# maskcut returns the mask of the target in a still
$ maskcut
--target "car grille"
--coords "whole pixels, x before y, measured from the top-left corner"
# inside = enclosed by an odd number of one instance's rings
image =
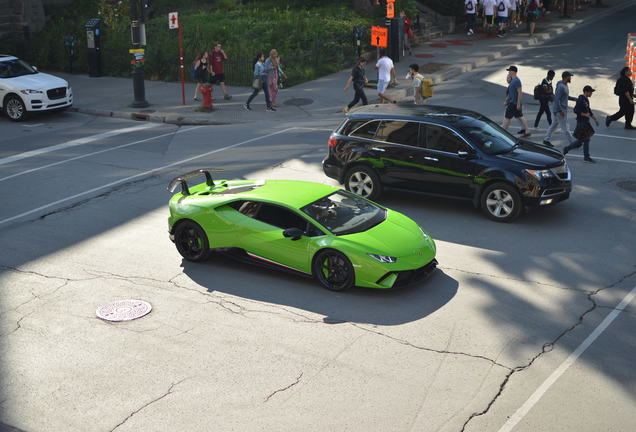
[[[50,100],[60,99],[66,96],[66,87],[60,87],[62,88],[58,88],[52,89],[47,91],[47,95]]]
[[[403,287],[420,280],[428,278],[434,271],[438,263],[436,259],[434,259],[426,265],[417,269],[412,270],[398,271],[394,272],[390,272],[381,277],[376,283],[381,283],[385,279],[392,274],[397,274],[397,278],[392,287],[393,288]]]
[[[562,164],[562,165],[552,168],[552,172],[561,180],[567,181],[571,179],[571,174],[569,169],[567,165],[567,163]]]

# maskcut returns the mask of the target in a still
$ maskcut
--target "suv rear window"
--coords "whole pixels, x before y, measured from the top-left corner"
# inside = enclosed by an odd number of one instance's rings
[[[414,146],[418,146],[418,139],[419,123],[413,122],[393,120],[384,120],[376,134],[376,139],[392,143]]]
[[[367,121],[363,122],[355,128],[348,135],[355,137],[366,138],[373,139],[380,123],[379,119],[374,121]]]

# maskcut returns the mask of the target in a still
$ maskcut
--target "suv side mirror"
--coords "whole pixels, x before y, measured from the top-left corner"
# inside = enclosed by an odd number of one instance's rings
[[[299,240],[304,234],[304,233],[301,229],[294,227],[287,229],[283,231],[283,236],[287,238],[291,238],[292,241]]]
[[[32,66],[33,69],[37,72],[38,72],[38,68],[36,66]]]

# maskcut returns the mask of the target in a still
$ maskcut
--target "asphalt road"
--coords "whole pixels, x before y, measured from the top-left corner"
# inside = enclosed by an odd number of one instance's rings
[[[342,293],[328,292],[311,280],[236,263],[218,255],[198,266],[182,260],[167,236],[167,183],[174,175],[200,167],[224,167],[228,178],[289,178],[331,183],[319,169],[330,130],[342,119],[334,114],[298,123],[183,128],[69,114],[41,116],[17,126],[0,117],[0,219],[0,422],[25,431],[299,430],[316,431],[631,431],[636,430],[635,316],[636,256],[636,135],[617,124],[599,127],[591,143],[596,165],[583,164],[580,149],[567,156],[575,177],[575,189],[569,201],[527,214],[511,225],[488,221],[468,203],[397,193],[386,194],[380,202],[413,218],[437,240],[440,270],[427,282],[409,289],[387,292],[357,289]],[[616,110],[612,75],[619,70],[633,8],[438,86],[437,103],[472,108],[500,121],[507,64],[517,64],[527,94],[548,68],[574,71],[573,96],[587,83],[598,89],[591,101],[600,119]],[[99,304],[126,298],[144,299],[154,306],[149,316],[127,323],[109,324],[94,317]],[[529,103],[523,107],[529,118],[538,108]],[[556,134],[552,142],[562,148],[563,138]]]

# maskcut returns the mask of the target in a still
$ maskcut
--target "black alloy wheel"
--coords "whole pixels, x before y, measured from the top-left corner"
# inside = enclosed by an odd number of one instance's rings
[[[344,185],[347,190],[370,200],[376,200],[380,195],[382,191],[382,188],[379,177],[374,170],[366,166],[360,165],[350,169],[345,176],[345,180]]]
[[[13,121],[22,121],[26,119],[27,113],[26,107],[20,97],[14,95],[10,95],[5,99],[4,104],[4,110],[6,115]]]
[[[334,291],[342,291],[350,288],[354,285],[355,279],[355,274],[352,264],[346,256],[340,252],[330,249],[319,251],[314,259],[313,264],[313,274],[325,288]]]
[[[175,233],[175,244],[179,253],[188,261],[199,262],[203,261],[208,257],[209,251],[209,244],[207,236],[202,228],[197,224],[191,221],[185,221],[177,226]]]
[[[517,218],[521,212],[522,206],[520,195],[518,191],[513,186],[503,183],[496,183],[487,187],[483,192],[481,198],[481,208],[485,215],[492,220],[500,222],[510,222]]]

